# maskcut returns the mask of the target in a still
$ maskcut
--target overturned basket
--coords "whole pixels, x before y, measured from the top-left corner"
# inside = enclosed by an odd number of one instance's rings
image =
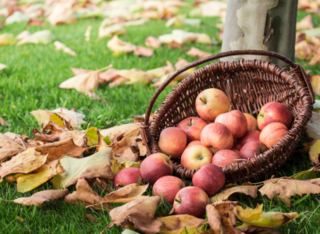
[[[198,60],[178,70],[169,77],[159,88],[155,93],[150,102],[146,113],[145,120],[141,127],[142,137],[148,149],[148,155],[159,152],[158,143],[159,136],[162,130],[168,127],[176,126],[182,120],[188,117],[194,116],[198,116],[195,106],[195,101],[198,94],[202,91],[209,88],[218,88],[225,92],[231,101],[233,108],[257,116],[261,107],[266,103],[272,101],[280,102],[286,105],[290,110],[293,116],[294,120],[289,131],[283,139],[277,144],[255,158],[237,163],[223,168],[227,179],[227,183],[232,183],[246,181],[255,181],[263,179],[267,176],[272,174],[284,165],[287,160],[292,154],[297,146],[305,129],[305,127],[311,116],[314,102],[314,96],[309,79],[305,72],[300,65],[294,63],[282,55],[273,52],[252,50],[239,50],[221,53]],[[258,60],[241,60],[230,62],[219,62],[208,65],[196,71],[177,85],[162,104],[149,125],[149,117],[155,102],[158,96],[175,77],[181,73],[191,68],[213,60],[228,56],[239,55],[245,55],[243,54],[270,56],[281,60],[290,66],[290,72],[286,68],[282,68],[270,62]],[[186,169],[181,165],[179,161],[174,161],[174,174],[180,177],[191,178],[196,171]]]

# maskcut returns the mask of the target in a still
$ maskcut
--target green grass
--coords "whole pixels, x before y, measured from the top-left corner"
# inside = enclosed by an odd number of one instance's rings
[[[74,57],[55,50],[53,44],[45,45],[4,46],[0,47],[0,63],[6,64],[9,68],[0,73],[0,100],[1,104],[0,115],[9,123],[10,127],[0,127],[2,133],[8,131],[31,136],[32,128],[39,128],[38,123],[28,112],[39,109],[51,110],[60,107],[73,108],[86,115],[86,121],[99,128],[107,128],[111,126],[131,122],[131,116],[145,113],[149,102],[156,89],[149,86],[125,86],[110,88],[106,85],[100,85],[97,93],[100,97],[105,99],[107,103],[95,101],[76,91],[59,89],[58,85],[63,81],[73,76],[70,67],[89,69],[98,69],[111,64],[118,69],[128,69],[135,68],[146,70],[164,66],[166,59],[174,63],[181,57],[191,62],[196,59],[186,55],[183,49],[169,49],[162,47],[155,49],[155,54],[150,58],[138,57],[132,54],[115,57],[106,46],[109,39],[96,40],[101,19],[86,19],[72,25],[51,26],[47,24],[39,27],[26,26],[22,24],[6,25],[0,33],[10,32],[16,35],[25,30],[32,32],[45,29],[49,29],[55,36],[57,41],[61,41],[76,52],[78,56]],[[97,212],[60,202],[50,202],[45,204],[43,208],[29,207],[23,207],[17,204],[0,201],[0,223],[1,233],[99,233],[111,222],[107,212]],[[246,196],[240,196],[240,204],[244,206],[255,207],[257,203],[264,203],[264,211],[299,212],[312,211],[286,225],[277,229],[282,233],[320,233],[319,217],[319,195],[311,195],[302,201],[299,196],[292,198],[293,205],[290,209],[278,200],[270,200],[260,195],[256,200]],[[133,26],[127,28],[128,33],[120,38],[133,44],[143,46],[147,36],[157,36],[171,32],[172,28],[166,28],[163,21],[151,21],[142,26]],[[284,169],[278,172],[277,176],[290,175],[302,170],[308,169],[311,165],[306,155],[294,155],[288,162]],[[48,183],[26,194],[17,193],[15,184],[3,182],[0,186],[0,197],[9,200],[24,196],[29,196],[36,192],[46,189],[51,189],[52,185]],[[201,27],[184,26],[180,28],[192,32],[204,32],[217,39],[218,29],[214,26],[219,20],[211,18],[203,18]],[[197,44],[187,44],[187,50],[193,46],[212,53],[220,52],[220,47]],[[86,42],[83,35],[88,25],[92,25],[91,44]],[[172,88],[168,88],[161,94],[154,108],[155,111]],[[165,215],[169,213],[171,207],[165,204],[159,207],[157,214]],[[97,217],[98,223],[89,222],[84,215],[89,213]],[[106,233],[121,233],[121,227],[112,227]],[[307,67],[315,73],[320,74],[319,66]],[[305,13],[299,12],[298,18],[304,17]],[[320,17],[315,16],[316,24],[320,22]],[[16,216],[23,218],[24,222],[19,221]]]

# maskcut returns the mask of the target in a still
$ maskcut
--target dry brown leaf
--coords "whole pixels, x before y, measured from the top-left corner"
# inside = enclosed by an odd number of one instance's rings
[[[34,205],[38,207],[42,207],[43,203],[47,201],[63,199],[61,198],[65,197],[65,196],[70,192],[66,189],[62,190],[47,190],[36,193],[29,197],[23,197],[13,200],[5,200],[1,199],[1,200],[9,202],[13,202],[24,206],[32,206]]]
[[[64,201],[68,203],[73,204],[84,206],[88,206],[100,203],[102,199],[97,193],[93,191],[86,180],[81,178],[77,180],[76,191],[72,193],[67,195],[64,199]]]
[[[309,59],[316,54],[318,47],[314,45],[308,44],[305,40],[300,42],[295,45],[295,57],[301,59],[305,59],[303,60]]]
[[[47,159],[47,155],[39,155],[38,157],[37,153],[34,148],[31,148],[11,158],[11,160],[3,163],[1,164],[0,173],[1,178],[9,174],[18,173],[28,173],[40,167],[45,163]]]
[[[116,36],[115,36],[107,43],[107,47],[112,50],[115,54],[124,53],[129,53],[135,50],[135,46],[129,43],[125,42],[124,42],[121,40]]]
[[[129,80],[123,77],[119,76],[116,77],[118,78],[115,78],[110,84],[109,82],[109,87],[111,88],[116,86],[120,86],[120,85],[124,84],[129,81]]]
[[[190,233],[198,233],[203,228],[206,223],[206,220],[197,218],[191,215],[172,215],[170,216],[157,218],[157,221],[158,220],[164,223],[164,225],[161,229],[161,234],[179,234],[184,233],[185,229],[186,230]]]
[[[307,16],[303,18],[303,19],[298,22],[297,21],[296,29],[297,31],[307,29],[312,29],[313,27],[313,23],[311,15],[307,15]]]
[[[130,202],[137,199],[141,197],[143,193],[147,190],[148,186],[149,185],[143,185],[139,186],[136,184],[131,184],[117,190],[117,191],[112,192],[104,197],[102,200],[102,203],[125,203]]]
[[[140,153],[139,146],[137,145],[136,138],[135,136],[124,136],[120,141],[120,138],[118,142],[118,140],[114,141],[114,144],[110,147],[112,147],[112,151],[115,159],[120,162],[129,161],[137,162],[140,158],[139,159]]]
[[[131,69],[129,70],[121,70],[117,72],[118,75],[125,78],[129,80],[126,84],[149,84],[152,80],[154,77],[150,74],[141,70],[137,69]]]
[[[76,158],[80,158],[82,157],[82,153],[87,149],[85,148],[80,147],[74,143],[73,139],[67,139],[65,140],[64,140],[52,143],[49,143],[42,146],[36,147],[36,150],[40,152],[44,155],[48,153],[47,162],[48,162],[62,158],[62,157],[67,155],[67,156]]]
[[[83,148],[86,148],[87,146],[87,142],[86,133],[84,133],[78,130],[72,130],[74,131],[70,131],[61,133],[60,138],[61,141],[64,140],[72,138],[75,144],[75,145],[79,146]]]
[[[33,174],[21,175],[17,178],[17,191],[23,193],[30,191],[35,188],[46,182],[50,179],[57,174],[61,174],[65,171],[64,170],[60,165],[57,159],[53,161],[43,165],[39,168],[35,170]]]
[[[71,67],[71,69],[74,75],[76,76],[84,73],[91,72],[93,71],[91,70],[84,69],[76,68]]]
[[[76,23],[77,21],[77,19],[74,14],[72,9],[65,4],[64,4],[60,2],[60,3],[55,4],[52,11],[49,16],[48,19],[51,25],[65,24],[69,24]]]
[[[100,134],[103,136],[108,136],[111,138],[119,136],[119,135],[128,133],[132,131],[134,131],[140,129],[140,124],[138,123],[128,123],[130,124],[125,124],[117,126],[112,127],[107,129],[103,129],[99,130]]]
[[[164,224],[160,221],[155,219],[154,216],[158,205],[160,201],[160,197],[156,196],[157,197],[143,197],[136,200],[130,202],[122,206],[115,208],[109,212],[109,214],[113,222],[107,226],[106,229],[111,227],[114,225],[120,226],[121,225],[126,225],[130,223],[134,224],[134,228],[142,232],[147,234],[156,233],[160,232],[160,227]]]
[[[314,140],[316,139],[320,139],[320,114],[313,112],[311,118],[307,124],[307,128],[306,133],[307,133],[307,137]]]
[[[60,136],[58,135],[47,135],[44,130],[41,134],[37,129],[33,129],[32,134],[36,136],[40,140],[46,142],[55,142],[60,140]]]
[[[222,223],[222,217],[218,210],[213,206],[209,204],[209,205],[206,206],[206,212],[208,220],[208,222],[212,230],[213,234],[224,234],[225,232]]]
[[[99,82],[113,82],[116,78],[121,77],[116,73],[120,70],[111,68],[106,71],[99,74]]]
[[[200,50],[194,47],[193,47],[187,52],[187,56],[188,55],[192,57],[194,57],[203,58],[211,55],[211,54]]]
[[[68,54],[72,56],[76,56],[76,52],[75,52],[69,48],[64,44],[58,41],[55,41],[54,44],[56,50],[62,50],[63,52]]]
[[[259,186],[238,186],[234,187],[225,189],[219,193],[211,197],[210,200],[212,203],[221,201],[226,200],[231,200],[231,196],[232,197],[237,194],[242,193],[252,197],[255,198],[257,197],[257,190]]]
[[[0,118],[0,126],[5,126],[9,127],[9,125],[1,116]]]
[[[271,180],[264,181],[264,186],[261,188],[259,190],[262,195],[267,195],[268,199],[273,199],[274,197],[279,196],[285,204],[289,207],[291,207],[291,202],[290,198],[293,196],[297,195],[302,196],[309,194],[319,194],[320,192],[320,186],[318,186],[314,184],[309,183],[308,181],[304,181],[291,179],[269,179]]]
[[[317,165],[320,163],[319,159],[320,151],[320,140],[318,139],[316,140],[310,145],[309,154],[310,162],[311,160],[312,164]]]
[[[167,66],[161,67],[146,71],[146,72],[150,74],[154,77],[158,78],[162,78],[162,77],[171,73],[175,71],[174,67],[173,66],[170,62],[171,61],[166,60]]]
[[[188,61],[184,59],[181,59],[174,65],[177,70],[189,64],[189,62]]]
[[[21,143],[19,143],[17,141],[5,134],[0,133],[0,162],[5,160],[10,157],[15,155],[20,152],[22,152],[26,149],[26,145],[22,140]]]
[[[42,20],[35,18],[31,18],[28,23],[29,26],[40,26],[45,24],[46,23]]]
[[[136,46],[138,47],[135,47],[134,52],[134,54],[138,56],[149,57],[153,55],[153,50],[151,49],[140,46]]]
[[[237,205],[237,202],[225,201],[223,202],[218,202],[211,205],[216,209],[210,209],[207,204],[206,209],[210,211],[214,211],[213,214],[209,212],[209,216],[210,214],[212,215],[216,214],[216,210],[220,213],[221,219],[221,223],[225,232],[226,233],[235,234],[239,234],[241,233],[237,227],[236,217],[234,213],[233,212],[234,207]],[[217,220],[212,217],[208,217],[208,221],[209,219],[213,222],[219,221],[219,219]]]
[[[145,45],[149,47],[158,48],[162,45],[162,42],[156,38],[151,36],[150,36],[146,38]]]
[[[79,92],[85,93],[87,92],[91,92],[98,88],[99,86],[99,71],[89,71],[91,72],[83,73],[81,74],[71,78],[63,82],[59,85],[59,88],[68,89],[75,89]]]
[[[108,193],[112,192],[110,185],[107,182],[107,180],[99,178],[95,178],[94,180],[93,178],[93,182],[91,182],[93,188],[99,191],[100,191],[100,193],[104,192]]]
[[[185,51],[186,47],[180,43],[175,41],[174,39],[173,41],[168,44],[167,47],[167,48],[174,49],[184,49]]]
[[[246,234],[280,234],[280,232],[274,229],[265,227],[249,226],[246,227],[241,229],[240,230]]]
[[[306,40],[306,34],[301,32],[299,32],[296,34],[296,38],[295,43],[296,44],[302,41]]]

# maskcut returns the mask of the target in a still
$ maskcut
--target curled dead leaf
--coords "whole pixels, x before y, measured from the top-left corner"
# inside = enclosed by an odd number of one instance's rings
[[[211,54],[200,50],[194,47],[193,47],[187,52],[187,56],[188,55],[192,57],[194,57],[203,58],[211,55]]]
[[[153,50],[151,49],[140,46],[136,46],[138,47],[135,47],[134,52],[135,55],[140,56],[147,57],[151,57],[153,54]]]
[[[72,56],[76,56],[76,52],[75,52],[69,48],[64,44],[58,41],[56,41],[55,40],[54,45],[56,49],[57,50],[61,50],[66,53]]]
[[[257,190],[259,186],[238,186],[234,187],[225,189],[219,193],[211,197],[210,200],[212,203],[226,200],[230,200],[231,197],[239,193],[242,193],[250,196],[254,198],[257,198]]]
[[[297,31],[307,29],[312,29],[313,27],[313,23],[311,15],[307,15],[307,16],[303,18],[303,19],[298,22],[297,21],[296,29]]]
[[[115,36],[107,43],[107,47],[117,54],[120,53],[129,53],[135,50],[135,46],[129,43],[125,42],[124,42],[121,40],[116,36]]]
[[[51,25],[66,24],[71,24],[77,22],[77,18],[75,16],[71,7],[67,6],[68,5],[61,2],[56,4],[55,5],[51,13],[48,18],[48,22],[49,21]]]
[[[128,123],[130,124],[125,124],[117,126],[112,127],[107,129],[103,129],[99,130],[101,134],[101,135],[105,136],[109,136],[112,140],[113,137],[117,137],[118,135],[125,134],[129,132],[134,131],[140,129],[140,124],[138,123]]]
[[[149,47],[158,48],[162,45],[162,42],[156,38],[151,36],[150,36],[146,38],[145,45]]]

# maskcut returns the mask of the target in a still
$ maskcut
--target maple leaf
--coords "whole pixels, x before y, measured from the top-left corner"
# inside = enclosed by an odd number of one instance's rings
[[[8,136],[8,133],[2,134],[0,132],[0,162],[1,162],[12,156],[16,155],[17,153],[22,152],[26,150],[27,144],[21,139],[15,139],[12,137]]]
[[[47,44],[54,40],[55,37],[54,36],[49,30],[42,30],[44,31],[39,31],[34,33],[27,37],[26,37],[17,43],[17,46],[21,46],[22,45],[31,43],[36,44],[42,43],[43,44]]]

